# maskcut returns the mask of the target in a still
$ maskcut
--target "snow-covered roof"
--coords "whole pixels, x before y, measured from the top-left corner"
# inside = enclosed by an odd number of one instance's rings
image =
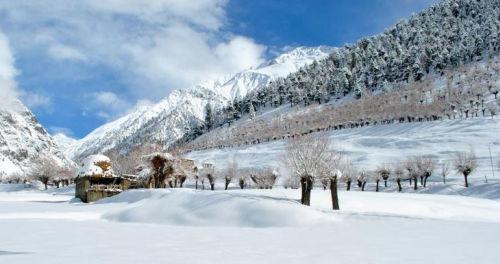
[[[99,176],[110,177],[114,175],[114,173],[111,167],[111,161],[108,157],[101,154],[96,154],[98,155],[93,155],[89,156],[83,160],[80,168],[78,172],[77,176]],[[106,170],[97,165],[100,163],[109,163],[110,167]]]

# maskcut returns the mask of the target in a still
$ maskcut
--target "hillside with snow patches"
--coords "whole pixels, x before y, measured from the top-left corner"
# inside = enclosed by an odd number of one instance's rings
[[[126,150],[145,142],[160,142],[168,145],[183,136],[187,129],[201,123],[204,117],[204,108],[208,102],[216,109],[223,107],[234,100],[242,98],[252,91],[263,87],[276,78],[285,76],[316,60],[320,60],[328,56],[334,49],[329,47],[321,46],[312,48],[304,47],[296,48],[277,57],[255,68],[246,70],[222,81],[207,82],[185,90],[178,90],[173,92],[166,98],[151,106],[140,108],[125,116],[98,128],[82,139],[68,147],[66,154],[71,158],[77,160],[92,154],[104,152],[111,149]]]
[[[17,174],[22,175],[30,172],[36,160],[43,155],[54,160],[59,166],[70,166],[72,162],[66,158],[64,154],[61,152],[51,136],[46,131],[38,121],[31,111],[26,108],[19,100],[15,100],[8,108],[4,107],[0,107],[0,124],[2,124],[0,128],[0,178]]]

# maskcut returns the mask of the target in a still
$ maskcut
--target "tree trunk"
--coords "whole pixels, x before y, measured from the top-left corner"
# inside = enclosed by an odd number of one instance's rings
[[[359,180],[357,180],[358,187],[361,188],[362,186],[362,182]]]
[[[398,178],[396,181],[398,185],[398,191],[401,192],[402,190],[401,184],[401,180]]]
[[[228,186],[230,182],[226,180],[225,183],[225,190],[228,190]]]
[[[195,183],[195,189],[198,189],[198,180],[196,180]]]
[[[410,187],[412,184],[412,178],[409,178]]]
[[[347,182],[347,191],[350,191],[351,183],[351,182],[349,179]]]
[[[423,180],[424,182],[424,177],[422,176],[420,176],[420,183],[422,187],[424,185]]]
[[[363,182],[362,185],[361,189],[362,187],[362,191],[364,191],[366,183],[367,182]]]
[[[304,205],[310,206],[310,199],[312,187],[313,180],[312,182],[312,177],[308,176],[304,176],[306,177],[302,177],[300,181],[301,181],[302,192],[301,203]]]
[[[426,188],[427,179],[430,177],[426,175],[424,178],[424,180],[423,187]]]
[[[443,184],[446,184],[446,179],[444,175],[443,178]]]
[[[307,186],[306,182],[305,177],[301,177],[300,179],[301,189],[301,204],[305,204],[304,200],[306,195],[306,190]]]
[[[380,191],[379,190],[379,180],[377,180],[376,183],[376,192]]]
[[[414,190],[417,190],[418,186],[417,188],[418,181],[416,177],[413,178],[414,186]]]
[[[384,187],[387,187],[387,180],[384,180]]]
[[[214,183],[210,183],[211,190],[213,191],[214,189]]]
[[[468,180],[468,175],[470,174],[465,172],[463,173],[465,182],[465,187],[469,187]]]
[[[335,210],[339,210],[339,205],[337,187],[337,179],[335,176],[334,178],[330,180],[330,187],[332,203],[332,209]]]
[[[241,189],[245,189],[244,188],[245,183],[243,179],[242,181],[240,178],[239,182],[239,185]]]

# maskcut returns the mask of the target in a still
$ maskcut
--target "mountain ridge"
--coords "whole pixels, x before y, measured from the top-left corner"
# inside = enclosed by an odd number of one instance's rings
[[[46,156],[54,160],[57,165],[63,167],[71,167],[72,161],[68,160],[64,154],[60,151],[58,146],[52,138],[38,121],[33,113],[18,99],[13,99],[9,107],[0,108],[0,123],[3,125],[0,128],[0,178],[15,175],[29,174],[40,156]]]
[[[326,46],[317,47],[299,47],[282,54],[271,60],[254,68],[247,69],[221,81],[206,82],[184,90],[175,90],[170,95],[151,106],[138,109],[116,120],[106,124],[96,129],[67,149],[66,155],[74,160],[78,160],[88,155],[99,153],[114,149],[124,152],[137,145],[145,142],[169,144],[174,142],[185,134],[186,130],[201,123],[204,117],[204,108],[208,102],[215,108],[220,108],[235,100],[243,98],[250,92],[266,85],[272,80],[279,77],[283,77],[315,61],[325,58],[336,49]]]

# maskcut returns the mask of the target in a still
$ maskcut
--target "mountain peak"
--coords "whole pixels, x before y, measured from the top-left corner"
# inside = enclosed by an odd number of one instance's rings
[[[265,86],[273,79],[285,76],[316,60],[320,60],[328,56],[334,49],[326,46],[318,47],[299,47],[289,51],[258,67],[248,69],[229,77],[218,80],[207,81],[185,90],[176,90],[156,104],[131,113],[111,123],[106,124],[95,130],[71,147],[71,158],[78,159],[93,154],[115,149],[126,151],[141,142],[147,142],[156,141],[168,144],[172,143],[184,135],[185,130],[194,124],[198,124],[204,119],[204,108],[208,102],[215,108],[220,108],[237,99],[242,98],[252,91]]]

